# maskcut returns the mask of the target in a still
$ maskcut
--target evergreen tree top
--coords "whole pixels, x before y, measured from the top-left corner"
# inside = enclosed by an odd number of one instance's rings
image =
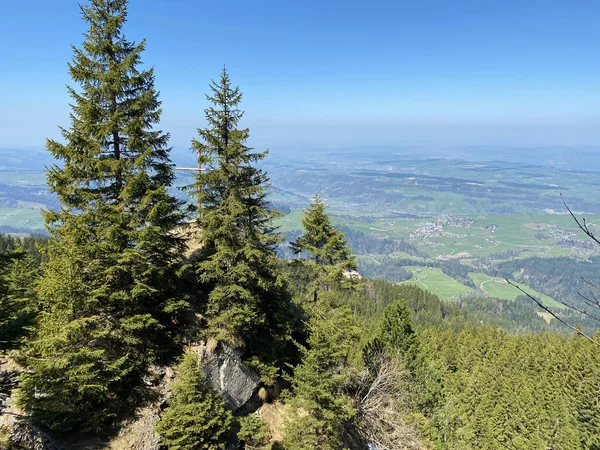
[[[224,67],[218,82],[210,81],[210,94],[206,96],[210,104],[205,110],[207,126],[198,130],[199,138],[192,141],[192,150],[198,152],[199,162],[209,169],[199,173],[195,184],[188,187],[198,195],[203,210],[198,219],[202,230],[203,247],[197,270],[201,281],[211,287],[206,311],[212,336],[242,346],[248,343],[251,335],[256,335],[261,327],[270,326],[278,309],[278,291],[281,285],[281,277],[277,270],[275,247],[281,238],[275,232],[273,221],[277,214],[270,206],[267,200],[269,181],[265,172],[253,164],[266,156],[266,152],[256,152],[245,144],[250,134],[248,129],[238,127],[244,112],[238,108],[242,98],[240,87],[233,87],[227,71]]]
[[[228,73],[226,67],[223,67],[218,84],[212,79],[209,85],[212,94],[205,94],[206,98],[213,106],[208,107],[205,111],[205,116],[208,123],[217,129],[225,129],[230,132],[236,127],[243,116],[244,112],[236,107],[242,102],[243,94],[238,86],[232,87],[231,81]],[[227,135],[222,135],[224,142],[227,140]]]
[[[296,241],[291,243],[293,251],[298,254],[305,252],[319,265],[326,265],[347,264],[346,270],[354,270],[356,267],[352,254],[346,243],[341,227],[336,227],[332,224],[331,215],[327,212],[325,204],[319,195],[315,194],[312,198],[308,208],[304,209],[304,216],[302,220],[302,225],[304,229],[304,233]]]
[[[88,52],[92,53],[92,49],[96,48],[98,56],[106,54],[106,50],[98,47],[94,47],[89,44],[94,42],[101,42],[107,40],[120,40],[124,39],[121,33],[122,28],[127,19],[127,10],[128,0],[93,0],[87,5],[79,5],[84,21],[90,24],[90,28],[88,32],[84,34],[89,43],[85,48]]]
[[[168,135],[154,128],[161,116],[161,102],[154,86],[155,76],[152,68],[146,69],[142,67],[141,55],[145,48],[145,40],[137,44],[127,40],[122,31],[127,15],[127,0],[92,0],[89,5],[81,6],[82,17],[90,25],[81,48],[73,47],[73,57],[68,66],[70,75],[80,88],[66,87],[74,102],[71,102],[70,128],[61,128],[64,143],[48,139],[47,148],[57,160],[63,161],[62,167],[54,166],[48,171],[48,183],[67,211],[93,209],[107,203],[130,203],[144,195],[143,189],[155,190],[173,183],[174,173],[169,158]],[[61,222],[56,215],[46,214],[48,223]]]
[[[259,161],[267,155],[268,151],[260,152],[254,152],[252,148],[245,145],[250,133],[249,128],[237,128],[245,112],[238,108],[242,100],[243,94],[238,86],[233,86],[226,68],[224,66],[218,81],[212,80],[209,85],[210,93],[205,96],[210,105],[204,110],[208,127],[198,129],[199,139],[192,139],[192,150],[198,154],[198,160],[200,164],[206,164],[209,170],[203,175],[205,180],[209,178],[209,172],[217,169],[224,171],[233,176],[240,175],[238,170],[246,170],[245,176],[260,175],[267,181],[266,175],[260,170],[248,167],[251,163]]]
[[[357,287],[356,279],[353,273],[357,268],[356,259],[347,245],[344,234],[341,229],[332,224],[331,217],[326,210],[326,205],[316,193],[312,198],[308,208],[304,209],[304,216],[301,222],[305,232],[290,244],[293,252],[305,258],[304,262],[314,274],[314,280],[310,283],[314,302],[319,297],[320,293],[335,289],[351,290]]]

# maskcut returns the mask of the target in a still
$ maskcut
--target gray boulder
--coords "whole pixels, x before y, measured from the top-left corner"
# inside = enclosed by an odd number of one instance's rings
[[[213,389],[221,394],[227,407],[235,413],[257,408],[260,404],[260,400],[256,406],[257,394],[260,387],[258,375],[242,363],[240,352],[222,343],[217,344],[209,342],[193,348],[200,356],[207,382]]]

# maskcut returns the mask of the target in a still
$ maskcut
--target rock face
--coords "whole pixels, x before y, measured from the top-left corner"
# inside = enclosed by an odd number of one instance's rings
[[[251,409],[257,398],[257,393],[260,387],[259,378],[256,373],[243,364],[239,352],[223,344],[214,344],[208,343],[193,348],[199,355],[203,364],[203,371],[206,376],[206,381],[213,389],[221,394],[227,407],[235,413]]]
[[[7,362],[5,361],[0,361],[0,417],[3,412],[9,405],[10,398],[15,387],[17,383],[18,371],[9,369],[6,368]]]
[[[4,425],[8,431],[8,442],[15,448],[21,448],[31,450],[65,450],[66,448],[61,444],[60,444],[53,438],[36,428],[24,422],[16,420],[8,420]]]
[[[11,448],[34,450],[63,450],[65,447],[50,435],[45,433],[27,422],[21,411],[14,405],[12,396],[14,390],[17,386],[17,381],[20,370],[12,361],[2,359],[0,362],[0,435],[0,450],[4,446],[11,446]]]
[[[157,397],[156,401],[137,411],[135,419],[125,424],[118,436],[111,441],[106,448],[106,450],[160,450],[160,439],[155,430],[155,426],[159,420],[161,410],[166,407],[167,401],[172,396],[171,385],[175,377],[175,373],[172,366],[151,366],[143,382],[152,389]]]

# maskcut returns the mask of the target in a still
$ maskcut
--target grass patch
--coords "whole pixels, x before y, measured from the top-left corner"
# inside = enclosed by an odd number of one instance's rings
[[[541,317],[549,324],[553,318],[551,314],[545,311],[538,311],[537,314]]]
[[[523,293],[513,286],[509,285],[504,279],[493,277],[483,273],[470,273],[469,276],[478,287],[478,288],[487,293],[489,297],[514,301],[518,297],[523,295]],[[549,296],[538,292],[528,286],[512,281],[517,285],[534,297],[541,300],[544,305],[548,307],[561,309],[565,307]]]
[[[23,208],[0,208],[0,226],[9,226],[17,228],[40,229],[44,229],[44,222],[39,209]]]
[[[441,298],[447,300],[455,299],[473,290],[443,273],[440,269],[416,266],[406,266],[403,268],[413,273],[413,278],[405,283],[415,284],[437,295]]]

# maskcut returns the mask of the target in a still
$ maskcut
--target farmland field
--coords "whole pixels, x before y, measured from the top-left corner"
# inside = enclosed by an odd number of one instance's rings
[[[455,280],[443,273],[441,269],[415,266],[405,266],[404,268],[412,272],[413,276],[411,280],[403,282],[418,285],[446,300],[450,300],[461,296],[471,291],[471,289]]]
[[[471,273],[469,275],[479,289],[483,290],[490,297],[501,299],[515,300],[524,294],[501,278],[489,276],[483,273]],[[511,280],[511,281],[534,297],[540,299],[545,306],[561,309],[565,307],[549,296],[540,293],[520,283],[515,282]]]
[[[308,204],[312,195],[317,192],[326,202],[335,224],[362,235],[371,240],[362,244],[359,271],[367,264],[375,265],[372,274],[384,273],[396,280],[406,280],[408,270],[413,278],[405,282],[419,285],[446,299],[482,294],[492,298],[514,300],[521,292],[502,281],[498,267],[517,261],[516,270],[539,258],[545,260],[590,261],[599,256],[600,252],[580,231],[562,203],[560,193],[579,217],[585,217],[588,224],[600,230],[600,199],[596,174],[571,167],[536,166],[529,163],[420,157],[404,153],[347,151],[343,152],[317,152],[275,153],[263,163],[271,180],[269,199],[272,205],[288,213],[275,221],[282,233],[301,230],[302,211]],[[25,170],[37,161],[22,161],[20,152],[12,152],[4,161],[0,175],[0,232],[43,231],[43,222],[39,213],[41,208],[58,208],[58,203],[45,184],[45,173],[40,170]],[[552,297],[556,294],[572,296],[575,291],[537,282],[535,290],[531,289],[531,274],[520,276],[509,271],[508,276],[548,305],[561,307]],[[170,192],[182,199],[189,198],[180,188],[193,182],[193,176],[187,172],[177,172],[177,180]],[[403,247],[376,244],[384,240],[403,243]],[[40,152],[40,161],[47,165],[48,161]],[[600,172],[600,162],[594,160],[596,166]],[[368,250],[385,247],[390,250]],[[569,283],[572,277],[559,283]]]
[[[435,219],[381,219],[368,222],[333,215],[333,222],[368,235],[407,240],[417,246],[428,256],[443,259],[466,260],[509,252],[515,253],[511,257],[543,256],[547,257],[570,256],[586,258],[597,253],[595,247],[583,237],[570,216],[566,215],[550,214],[534,216],[521,215],[485,216],[472,217],[466,216],[442,216]],[[283,232],[300,229],[302,214],[301,209],[294,209],[291,213],[277,221]],[[590,214],[585,216],[590,225],[600,224],[600,214]]]

